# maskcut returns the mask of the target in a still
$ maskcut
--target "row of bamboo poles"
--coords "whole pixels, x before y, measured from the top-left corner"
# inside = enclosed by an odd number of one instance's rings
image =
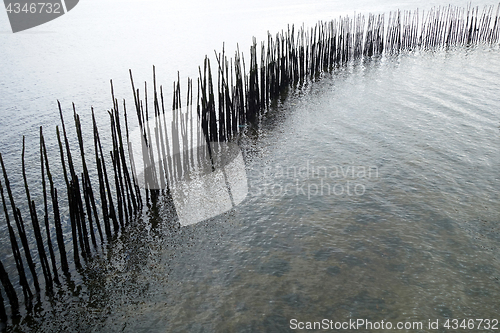
[[[327,22],[318,22],[314,28],[306,29],[302,26],[296,33],[293,26],[286,31],[277,34],[274,38],[269,33],[267,43],[262,42],[260,46],[260,60],[257,53],[257,45],[255,38],[250,49],[250,62],[248,72],[245,71],[245,60],[237,49],[234,59],[228,60],[224,53],[216,55],[218,66],[218,94],[214,95],[209,58],[205,58],[204,71],[200,73],[202,99],[200,117],[202,121],[203,130],[211,141],[231,139],[241,128],[257,119],[261,113],[267,109],[272,101],[283,95],[288,88],[295,87],[315,78],[320,74],[347,63],[352,60],[384,54],[391,54],[420,49],[426,50],[432,48],[484,44],[498,44],[500,36],[499,6],[494,11],[494,6],[486,6],[481,13],[478,7],[459,8],[451,5],[447,7],[434,8],[428,12],[420,14],[418,10],[390,12],[387,24],[384,15],[368,15],[368,19],[359,14],[353,18],[344,17]],[[214,107],[218,100],[218,110]]]
[[[186,102],[183,106],[179,76],[173,86],[172,114],[167,113],[162,86],[157,87],[156,74],[153,66],[153,96],[148,102],[148,88],[145,82],[143,93],[136,87],[131,72],[130,74],[141,144],[140,153],[134,148],[125,101],[121,109],[111,86],[113,106],[109,113],[111,144],[108,156],[102,146],[94,112],[92,111],[94,149],[89,160],[85,152],[80,117],[73,104],[73,118],[79,150],[71,150],[62,110],[59,104],[61,124],[56,129],[62,174],[66,192],[62,194],[56,187],[48,157],[43,130],[40,126],[40,170],[43,198],[43,215],[40,216],[30,192],[25,166],[25,144],[23,139],[22,168],[28,212],[23,214],[18,207],[19,198],[14,197],[2,156],[0,160],[3,176],[0,180],[0,193],[16,271],[8,273],[0,259],[0,327],[19,319],[23,303],[28,314],[33,308],[33,301],[38,300],[43,288],[49,296],[61,283],[61,278],[71,275],[70,267],[81,268],[98,248],[113,239],[123,228],[140,214],[144,206],[143,194],[147,203],[156,203],[160,195],[170,195],[170,189],[208,161],[214,166],[215,143],[233,140],[249,125],[255,124],[275,100],[284,96],[289,88],[297,87],[325,72],[356,59],[411,50],[463,45],[498,44],[500,34],[499,7],[487,6],[481,13],[477,7],[460,8],[451,6],[432,9],[425,14],[418,11],[398,11],[390,13],[387,23],[384,15],[344,17],[328,22],[320,22],[312,29],[290,27],[258,45],[255,38],[250,49],[250,60],[247,71],[244,57],[238,49],[231,60],[224,52],[215,55],[217,63],[217,84],[213,81],[211,60],[207,56],[199,70],[196,107],[193,113],[194,83],[188,78]],[[62,221],[59,204],[61,195],[65,195],[69,206],[69,221]],[[72,153],[81,159],[82,171],[76,172]],[[70,240],[65,239],[62,226],[70,224],[71,230]],[[27,235],[33,235],[36,240],[36,249],[30,249]],[[26,229],[25,216],[31,220],[31,230]],[[14,274],[18,278],[18,289],[10,279]],[[97,179],[90,176],[90,169],[97,172]],[[39,262],[42,274],[35,268]],[[22,292],[23,298],[19,300],[19,288]],[[71,250],[65,249],[71,242]]]
[[[79,148],[77,154],[81,159],[83,170],[79,175],[76,171],[60,103],[61,128],[56,125],[56,132],[70,215],[69,221],[63,221],[71,225],[71,236],[73,263],[76,269],[82,268],[82,259],[86,261],[92,254],[92,248],[97,251],[105,242],[105,237],[109,240],[115,235],[129,222],[133,220],[142,208],[141,193],[135,179],[131,175],[127,162],[130,158],[125,153],[121,129],[121,122],[117,104],[109,111],[112,146],[109,158],[113,166],[112,177],[106,169],[105,159],[94,114],[92,109],[95,165],[97,170],[99,195],[93,187],[85,155],[80,118],[73,105],[74,122]],[[54,292],[54,287],[61,285],[60,276],[70,276],[70,262],[63,233],[59,195],[52,175],[43,130],[40,126],[40,174],[42,183],[43,203],[43,222],[41,226],[35,202],[31,197],[26,173],[25,152],[25,141],[23,137],[22,164],[22,172],[33,234],[36,241],[36,251],[30,250],[28,234],[22,213],[16,203],[19,199],[14,197],[2,156],[0,153],[3,178],[0,182],[0,191],[5,218],[20,285],[24,298],[24,303],[28,312],[33,309],[33,300],[39,300],[42,284],[49,295]],[[9,301],[12,318],[19,317],[19,302],[16,291],[0,260],[0,273],[2,286]],[[37,252],[45,283],[41,283],[32,252]],[[5,319],[5,305],[1,302],[1,316]],[[16,235],[11,222],[12,215],[17,229]],[[20,241],[24,256],[20,251]],[[114,188],[110,185],[114,179]],[[55,233],[56,242],[52,242]]]

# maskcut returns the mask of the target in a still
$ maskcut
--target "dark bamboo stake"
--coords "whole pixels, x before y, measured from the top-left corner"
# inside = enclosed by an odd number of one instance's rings
[[[106,166],[102,149],[102,147],[96,125],[93,125],[95,129],[96,143],[99,150],[99,159],[101,162],[103,181],[104,182],[107,194],[107,201],[109,205],[109,216],[113,222],[114,232],[117,233],[119,229],[119,226],[114,205],[113,202],[111,189],[109,183],[108,175],[106,170]],[[93,123],[95,124],[95,118]]]
[[[112,98],[113,100],[113,110],[110,112],[113,116],[112,132],[113,146],[117,156],[117,162],[118,172],[123,200],[125,216],[125,218],[128,222],[129,216],[131,217],[133,213],[132,206],[136,207],[135,198],[131,198],[131,193],[133,197],[133,192],[129,186],[129,177],[128,168],[125,161],[120,121],[118,102],[114,95],[114,90],[112,81],[110,81]]]
[[[149,184],[148,185],[150,191],[152,204],[156,205],[159,194],[159,189],[158,178],[156,169],[156,165],[152,146],[153,142],[151,135],[150,124],[149,120],[148,103],[147,84],[145,81],[144,92],[144,96],[145,120],[145,135],[147,135],[147,143],[148,141],[147,149],[147,153],[148,169],[150,169],[150,177],[148,177]],[[144,111],[143,113],[142,113],[144,118]]]
[[[163,91],[162,86],[160,86],[160,95],[162,111],[163,127],[165,130],[165,142],[166,154],[167,158],[166,163],[168,167],[169,182],[172,184],[173,180],[172,157],[170,153],[170,146],[167,129],[168,128],[166,123],[164,102]]]
[[[44,205],[44,222],[47,239],[47,244],[49,251],[49,253],[51,260],[54,282],[59,285],[60,283],[58,276],[56,260],[51,239],[49,220],[48,213],[48,201],[47,196],[45,176],[44,155],[44,145],[42,129],[40,125],[40,159],[42,182],[42,186]]]
[[[51,292],[53,289],[53,283],[51,274],[50,270],[50,266],[47,259],[44,246],[39,224],[34,200],[31,200],[29,188],[27,180],[25,162],[25,138],[23,135],[22,160],[22,172],[27,199],[30,210],[31,219],[36,242],[39,256],[40,262],[44,276],[47,290]],[[21,213],[17,207],[17,212],[21,220]]]
[[[3,159],[0,153],[0,163],[2,168],[5,184],[16,224],[19,233],[19,237],[23,246],[24,251],[28,266],[32,274],[33,279],[36,292],[38,295],[40,292],[40,288],[38,278],[29,247],[27,239],[24,225],[20,217],[17,213],[16,205],[15,205],[6,170],[4,164]],[[7,217],[7,209],[4,203],[4,207]],[[27,291],[28,295],[31,294],[28,286]]]
[[[166,156],[164,144],[163,133],[161,125],[160,113],[158,95],[157,90],[156,77],[156,73],[155,66],[153,66],[153,88],[154,98],[153,102],[154,106],[155,130],[155,137],[157,150],[159,169],[161,188],[163,192],[166,187],[168,189],[169,185],[168,172]]]
[[[15,290],[11,282],[2,262],[0,260],[0,281],[3,287],[10,304],[11,308],[11,312],[13,316],[19,316],[19,303],[17,295]],[[0,318],[2,322],[7,323],[7,317],[4,306],[3,300],[1,297],[1,291],[0,294]]]
[[[91,238],[92,243],[95,249],[97,247],[97,243],[93,227],[91,215],[92,215],[92,210],[89,196],[89,192],[91,189],[90,190],[88,186],[87,180],[84,173],[81,173],[81,178],[82,188],[87,215],[88,217],[89,215],[89,227]]]
[[[8,319],[6,311],[4,304],[4,301],[1,289],[0,287],[0,331],[4,332],[8,322]],[[1,266],[1,261],[0,264]]]
[[[94,113],[93,108],[91,109],[92,115],[93,124],[94,144],[95,156],[96,160],[96,164],[98,175],[99,187],[100,191],[101,205],[103,213],[103,217],[105,232],[108,239],[110,239],[112,235],[111,230],[109,218],[110,218],[110,214],[108,211],[108,207],[106,190],[106,186],[104,181],[103,168],[104,161],[100,157],[98,146],[98,131]]]
[[[132,185],[132,181],[128,167],[126,161],[124,148],[123,139],[121,128],[121,123],[118,110],[117,109],[115,117],[116,121],[116,126],[117,134],[119,142],[119,149],[121,161],[121,164],[123,168],[123,172],[126,190],[127,190],[127,197],[129,209],[129,215],[136,214],[138,209],[138,204],[136,199],[135,190],[134,186]],[[125,100],[123,105],[124,109],[124,112],[126,112]]]
[[[31,302],[33,295],[29,286],[26,276],[22,259],[21,255],[14,231],[11,225],[6,203],[4,195],[3,186],[0,180],[0,191],[5,215],[8,228],[11,245],[16,265],[17,270],[19,275],[19,281],[21,286],[22,286],[25,303],[31,308]],[[1,153],[0,156],[1,159]]]
[[[108,111],[110,117],[111,131],[112,136],[113,150],[111,153],[112,162],[114,171],[115,185],[115,189],[117,194],[117,198],[118,210],[119,221],[122,228],[124,227],[124,202],[122,192],[123,194],[123,188],[121,180],[120,173],[118,154],[116,140],[115,126],[114,121],[114,117],[112,113]]]
[[[134,161],[132,143],[130,142],[128,125],[127,114],[125,103],[125,99],[124,102],[124,112],[126,131],[126,136],[128,148],[129,158],[131,164],[132,172],[133,183],[136,195],[138,208],[140,211],[142,208],[142,199],[139,187],[137,182],[138,180],[137,176],[138,177]]]
[[[67,256],[65,248],[64,240],[61,223],[58,201],[57,196],[57,190],[54,186],[54,184],[50,170],[49,165],[46,147],[41,127],[40,129],[41,141],[43,148],[43,155],[45,162],[45,166],[47,174],[49,181],[52,203],[56,233],[57,242],[59,250],[61,262],[61,266],[63,271],[66,275],[69,275],[69,269],[67,261]]]
[[[93,224],[92,215],[97,227],[98,232],[100,237],[101,243],[104,241],[101,227],[99,220],[97,208],[94,196],[91,182],[89,174],[85,157],[85,153],[83,143],[83,138],[80,119],[79,115],[77,114],[73,104],[75,126],[77,133],[83,170],[82,179],[82,184],[85,184],[84,195],[89,223],[89,226],[91,238],[94,247],[97,247],[97,243],[94,230]]]
[[[68,165],[70,172],[71,179],[70,183],[72,188],[71,196],[75,202],[71,202],[70,206],[75,210],[73,214],[77,229],[78,233],[78,238],[82,252],[82,255],[84,259],[90,254],[90,248],[85,220],[85,215],[83,211],[83,204],[81,198],[78,178],[74,169],[74,167],[68,139],[60,103],[58,100],[58,104],[61,122],[64,138],[65,145]]]
[[[67,190],[68,203],[70,210],[70,221],[72,232],[73,254],[76,268],[81,268],[81,265],[79,255],[78,244],[77,223],[75,219],[75,215],[72,210],[73,210],[74,205],[72,201],[73,200],[71,184],[67,174],[66,164],[65,164],[63,148],[59,129],[56,125],[56,133],[58,141],[62,167]],[[83,246],[81,245],[81,246],[83,250]]]

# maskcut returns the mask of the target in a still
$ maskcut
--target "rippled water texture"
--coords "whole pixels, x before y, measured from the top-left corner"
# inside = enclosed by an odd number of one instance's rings
[[[289,332],[292,317],[302,321],[365,319],[376,321],[420,321],[426,324],[429,319],[497,318],[500,305],[500,172],[500,49],[483,47],[413,53],[362,61],[334,71],[301,88],[270,109],[257,129],[250,128],[240,144],[246,167],[249,193],[244,201],[229,212],[197,224],[181,227],[169,205],[151,210],[128,228],[114,245],[95,257],[82,274],[72,273],[73,281],[65,281],[52,308],[48,303],[14,330],[18,331],[137,332]],[[140,80],[150,77],[151,63],[169,62],[162,77],[175,79],[177,69],[190,68],[195,76],[197,63],[224,39],[251,41],[230,28],[227,36],[216,33],[240,23],[236,14],[231,22],[206,18],[200,9],[193,18],[197,26],[211,26],[207,44],[191,39],[198,31],[186,29],[192,24],[181,16],[172,22],[156,14],[143,30],[134,30],[148,13],[143,8],[133,20],[126,20],[99,39],[101,25],[89,25],[91,39],[80,39],[63,34],[40,34],[39,46],[29,46],[36,38],[26,33],[20,47],[9,48],[11,35],[0,35],[4,62],[20,66],[1,67],[1,150],[10,158],[7,166],[15,180],[19,175],[20,136],[25,133],[34,144],[28,157],[35,159],[38,125],[49,125],[54,140],[55,100],[60,92],[66,112],[73,99],[84,109],[96,104],[102,113],[110,104],[107,79],[115,78],[120,97],[129,91],[126,69],[139,67]],[[268,8],[252,11],[249,3],[238,16],[259,17],[258,23],[271,31],[285,27],[280,20],[278,27],[268,26],[275,14]],[[130,43],[111,43],[123,33],[136,40],[148,35],[137,49]],[[279,19],[300,21],[306,5],[296,4],[289,15]],[[90,52],[74,70],[67,70],[71,56],[84,54],[84,48]],[[307,19],[317,18],[323,7],[318,4],[316,9],[307,12]],[[45,67],[27,52],[38,48]],[[250,19],[243,23],[244,31],[256,31]],[[18,183],[13,192],[24,198],[23,188]],[[2,247],[8,250],[6,233],[1,233]],[[130,19],[133,6],[120,8]],[[181,52],[171,52],[184,43],[191,46]],[[61,50],[70,50],[63,59],[57,55]],[[363,10],[371,11],[374,7],[362,2]],[[54,141],[48,143],[57,159]],[[205,22],[220,22],[217,29]],[[255,34],[265,35],[263,27]],[[83,0],[79,5],[88,12]]]
[[[500,61],[498,49],[478,48],[401,55],[393,58],[373,59],[340,69],[301,89],[268,113],[259,130],[250,133],[241,143],[246,162],[249,187],[247,199],[235,209],[219,217],[195,225],[179,228],[173,223],[172,212],[160,211],[161,221],[139,221],[107,254],[113,259],[96,258],[80,296],[80,305],[65,309],[66,318],[47,313],[41,331],[50,331],[60,326],[83,331],[112,332],[221,332],[290,331],[289,320],[316,321],[326,318],[338,321],[361,318],[377,321],[422,321],[451,318],[496,318],[500,307],[499,204],[500,125],[498,80]]]

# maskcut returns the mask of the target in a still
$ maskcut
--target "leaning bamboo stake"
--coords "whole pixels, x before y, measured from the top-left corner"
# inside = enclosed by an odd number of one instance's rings
[[[114,117],[113,113],[108,111],[110,118],[110,123],[111,129],[113,150],[110,152],[111,156],[114,174],[116,195],[117,196],[118,214],[120,225],[123,228],[125,224],[124,221],[124,209],[123,190],[123,186],[120,175],[119,161],[118,156],[118,151],[116,141],[116,135],[115,130]]]
[[[248,126],[258,126],[268,108],[286,96],[288,89],[306,85],[319,78],[322,74],[361,58],[460,45],[497,44],[500,34],[499,5],[494,16],[494,6],[485,6],[480,13],[478,7],[459,8],[451,6],[435,7],[422,15],[417,11],[395,11],[390,13],[386,23],[383,15],[341,17],[328,22],[319,22],[308,30],[303,27],[295,31],[294,26],[274,35],[268,34],[267,44],[261,42],[259,56],[255,39],[250,47],[249,68],[246,72],[244,55],[237,49],[233,58],[228,60],[224,48],[221,53],[215,53],[218,62],[217,83],[215,90],[209,59],[205,58],[203,69],[199,66],[198,90],[196,115],[192,115],[193,83],[188,77],[186,112],[182,108],[179,73],[173,87],[172,124],[166,125],[162,85],[158,97],[155,68],[153,74],[155,124],[150,124],[146,84],[143,101],[134,85],[131,70],[130,75],[139,125],[143,142],[142,158],[145,166],[145,191],[147,204],[150,196],[155,205],[161,189],[170,188],[170,184],[186,177],[195,165],[194,148],[198,164],[212,155],[211,142],[236,140]],[[105,231],[108,238],[134,216],[142,206],[141,191],[138,185],[131,144],[128,131],[127,114],[124,100],[125,124],[131,175],[128,170],[122,139],[119,107],[111,84],[113,108],[110,112],[112,147],[110,154],[114,178],[114,189],[110,186],[101,144],[93,111],[94,147]],[[85,258],[90,254],[89,235],[95,248],[97,241],[94,232],[94,220],[103,243],[96,203],[93,198],[93,190],[84,156],[81,123],[73,105],[75,123],[83,166],[80,182],[74,167],[60,104],[58,103],[64,137],[64,145],[58,127],[56,129],[68,199],[75,264],[80,269],[79,252]],[[40,128],[40,148],[44,218],[47,244],[43,242],[34,201],[30,198],[24,162],[24,139],[23,144],[23,175],[31,218],[40,261],[46,281],[50,280],[52,269],[55,283],[58,278],[56,260],[51,240],[47,188],[45,172],[49,181],[57,240],[63,273],[69,273],[59,212],[56,188],[53,183],[42,133]],[[32,296],[17,238],[21,240],[32,279],[37,279],[35,268],[28,244],[20,210],[14,204],[3,162],[2,167],[11,207],[19,235],[18,237],[9,222],[9,212],[2,189],[2,197],[12,249],[21,286],[28,306]],[[49,265],[44,246],[48,247],[52,265]],[[160,98],[163,122],[160,118]],[[0,317],[6,311],[0,309]]]
[[[113,166],[113,171],[115,182],[115,188],[117,193],[116,195],[118,210],[118,216],[120,224],[122,228],[126,225],[124,223],[123,212],[123,203],[120,185],[119,182],[119,177],[117,171],[118,167],[117,166],[117,158],[116,154],[112,151],[110,151],[110,155]]]
[[[14,231],[11,225],[3,189],[2,183],[0,180],[0,191],[6,220],[12,249],[19,277],[19,282],[23,290],[24,299],[26,304],[31,308],[31,302],[33,295],[26,278],[23,261],[21,255]],[[1,160],[1,153],[0,155],[0,162]]]
[[[116,124],[116,128],[119,146],[119,151],[124,178],[125,186],[127,193],[129,212],[130,215],[137,213],[138,209],[138,205],[136,197],[135,190],[134,186],[132,185],[132,181],[126,160],[122,134],[121,127],[121,123],[119,113],[117,108],[115,114]],[[126,112],[125,100],[123,105],[124,109],[124,112]]]
[[[34,283],[35,289],[38,295],[40,292],[40,288],[36,271],[29,247],[25,230],[24,224],[22,220],[20,215],[17,214],[17,209],[14,200],[6,170],[4,164],[3,159],[0,153],[0,163],[2,168],[5,184],[13,213],[16,224],[21,242],[23,246],[24,251],[28,266],[31,272]],[[6,207],[4,207],[4,208],[7,213]]]
[[[43,195],[44,213],[44,222],[47,239],[47,244],[51,260],[54,282],[57,284],[61,284],[58,277],[56,260],[51,239],[49,220],[48,211],[48,201],[46,188],[45,173],[44,161],[43,150],[43,139],[42,128],[40,125],[40,162],[41,166],[42,188]]]
[[[137,211],[137,204],[135,200],[134,190],[132,186],[130,178],[130,174],[127,166],[124,152],[122,135],[121,130],[120,119],[118,109],[115,109],[115,119],[116,133],[118,140],[118,157],[121,167],[121,171],[123,179],[123,186],[125,190],[126,201],[128,210],[127,210],[130,220],[132,217]]]
[[[160,86],[160,90],[161,108],[162,113],[163,127],[165,130],[165,142],[164,140],[166,151],[166,158],[167,158],[166,162],[165,162],[168,167],[168,175],[169,175],[168,179],[171,184],[173,180],[172,157],[170,151],[170,145],[167,130],[167,126],[165,116],[165,111],[164,102],[163,91],[162,86]]]
[[[125,162],[120,122],[118,102],[114,95],[114,90],[112,80],[110,80],[112,100],[113,100],[113,109],[107,112],[111,115],[111,130],[114,154],[116,158],[117,173],[119,178],[119,182],[123,205],[125,220],[128,222],[133,213],[132,210],[132,201],[130,194],[128,183],[128,169]]]
[[[83,258],[85,259],[88,254],[90,254],[90,247],[87,235],[84,212],[80,194],[79,183],[74,167],[68,139],[60,103],[58,102],[60,116],[66,151],[67,161],[70,174],[70,178],[68,190],[70,191],[69,195],[72,199],[67,201],[70,203],[70,215],[73,216],[73,221],[75,222],[77,233],[77,239],[74,239],[74,242],[79,241]],[[60,156],[63,160],[63,155]],[[61,150],[61,154],[63,154],[62,149]]]
[[[0,330],[3,331],[4,331],[7,325],[8,321],[8,319],[6,311],[4,304],[4,301],[2,293],[2,289],[0,287]],[[1,261],[0,264],[1,266]]]
[[[101,207],[103,214],[104,227],[107,238],[110,239],[112,235],[110,223],[110,219],[111,215],[108,209],[106,187],[103,174],[104,172],[103,166],[104,162],[100,157],[98,146],[98,142],[99,138],[98,135],[98,131],[93,108],[91,109],[92,115],[93,126],[94,144],[94,151],[98,176],[100,195],[101,203]]]
[[[58,141],[60,155],[63,172],[65,182],[67,191],[68,203],[70,210],[70,223],[72,232],[73,254],[74,261],[77,268],[81,268],[80,257],[79,259],[78,241],[78,237],[75,216],[73,212],[74,206],[72,202],[72,198],[71,189],[69,178],[67,174],[66,164],[65,164],[63,148],[60,133],[58,126],[56,126],[56,133]]]
[[[89,189],[88,185],[87,180],[84,173],[81,173],[81,183],[82,187],[81,188],[83,192],[84,200],[87,213],[87,215],[89,218],[89,227],[91,238],[92,243],[95,249],[97,247],[97,243],[95,235],[91,217],[92,213],[91,203],[90,202],[89,194],[88,192],[92,189]]]
[[[57,243],[58,245],[61,262],[61,267],[63,271],[66,275],[69,275],[69,270],[62,229],[60,216],[59,207],[57,196],[57,189],[55,188],[49,166],[46,146],[41,127],[40,128],[40,136],[41,144],[43,148],[43,156],[45,163],[45,168],[47,173],[47,177],[49,181],[51,195],[52,205],[54,217],[54,221],[56,232]]]
[[[157,201],[159,194],[158,174],[156,169],[156,165],[152,146],[153,144],[151,133],[149,117],[148,99],[147,88],[147,82],[145,82],[144,87],[144,108],[142,111],[145,109],[145,135],[147,135],[147,141],[148,143],[146,151],[148,156],[147,158],[148,164],[148,169],[150,169],[150,177],[148,177],[149,186],[152,204],[155,205]],[[142,114],[144,118],[144,112]]]
[[[128,153],[132,171],[132,178],[133,184],[135,191],[137,200],[138,210],[142,209],[142,200],[141,196],[140,189],[137,183],[138,177],[134,161],[132,143],[130,142],[128,124],[126,107],[125,103],[125,99],[124,102],[124,114],[125,120],[124,120],[126,128],[126,136],[128,149]]]
[[[85,157],[85,153],[84,149],[82,132],[80,118],[75,109],[73,104],[75,126],[77,134],[77,138],[79,143],[80,153],[82,164],[83,169],[82,180],[82,184],[85,184],[84,195],[86,205],[87,213],[87,217],[89,221],[89,226],[91,237],[92,242],[95,248],[97,244],[93,224],[93,220],[95,221],[100,238],[102,244],[103,240],[104,242],[101,226],[99,220],[97,208],[92,188],[91,181]]]
[[[0,260],[0,281],[3,287],[10,304],[11,308],[11,312],[13,316],[17,316],[19,313],[19,303],[17,295],[14,287],[11,282],[8,274],[5,270],[3,263]],[[5,308],[0,308],[0,318],[3,323],[7,322],[7,317],[5,312]],[[1,297],[1,291],[0,293],[0,306],[3,307],[3,300]]]
[[[168,190],[170,181],[169,182],[168,168],[166,164],[167,160],[164,142],[162,125],[161,123],[159,102],[157,88],[156,77],[156,73],[155,66],[153,66],[153,91],[154,95],[153,97],[155,126],[154,130],[157,150],[159,169],[161,188],[163,192],[166,187]],[[169,135],[166,132],[165,135]]]
[[[113,201],[111,192],[111,188],[109,184],[108,173],[107,173],[105,161],[101,143],[94,116],[94,133],[95,137],[96,157],[99,156],[98,162],[99,160],[102,170],[102,181],[105,191],[104,197],[106,197],[106,201],[108,204],[108,215],[112,222],[113,222],[114,232],[117,233],[119,229],[119,226]]]
[[[33,229],[38,251],[40,262],[44,276],[46,285],[48,291],[52,291],[53,287],[52,276],[51,277],[50,267],[47,259],[43,242],[34,201],[31,198],[27,180],[25,164],[25,138],[23,135],[22,160],[22,172],[26,194],[30,212],[32,224]],[[17,211],[21,220],[21,214],[18,208]]]

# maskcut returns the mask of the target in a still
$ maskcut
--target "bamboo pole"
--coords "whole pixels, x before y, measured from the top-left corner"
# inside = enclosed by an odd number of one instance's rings
[[[69,269],[67,260],[67,256],[65,248],[60,216],[58,201],[57,196],[57,190],[54,185],[51,172],[50,171],[49,164],[45,142],[41,126],[40,129],[40,135],[41,145],[43,149],[43,158],[45,162],[45,167],[50,188],[55,227],[56,231],[56,237],[60,255],[61,263],[61,267],[63,271],[66,275],[69,275]]]
[[[0,281],[2,285],[10,304],[11,308],[11,312],[13,316],[19,316],[19,303],[16,291],[11,282],[8,273],[7,273],[1,260],[0,261]],[[1,290],[0,292],[0,322],[7,323],[7,315],[4,306],[4,301],[1,295]]]
[[[36,293],[39,295],[40,289],[38,278],[27,240],[24,223],[23,222],[15,204],[9,181],[1,153],[0,156],[0,163],[2,167],[3,174],[6,188],[10,203],[11,206],[21,242],[23,246],[24,251],[28,266],[32,276]],[[26,280],[21,283],[25,285],[25,291],[29,296],[26,298],[31,298],[31,292],[28,286]],[[20,270],[21,279],[25,280],[24,270],[22,264],[17,267],[22,269]],[[6,218],[8,221],[8,214],[5,202],[3,199],[3,189],[2,191],[2,197]],[[13,232],[9,234],[12,236],[15,234]],[[16,249],[13,249],[15,252],[20,250]],[[15,247],[17,247],[17,242],[15,242]],[[15,235],[14,238],[15,241]],[[11,240],[12,243],[12,237]]]
[[[53,278],[55,283],[59,285],[60,283],[58,276],[57,269],[56,258],[54,253],[53,246],[51,238],[48,211],[48,200],[46,188],[45,173],[44,159],[43,138],[42,128],[40,125],[40,160],[42,183],[43,200],[44,210],[44,222],[47,240],[47,244],[51,261],[53,274]]]
[[[71,191],[71,187],[69,178],[67,174],[66,164],[65,164],[63,148],[60,133],[58,126],[56,126],[56,133],[58,141],[60,155],[63,172],[67,190],[68,204],[70,211],[70,223],[72,232],[73,254],[74,261],[77,268],[81,268],[80,257],[79,259],[78,240],[77,227],[74,212],[73,214],[74,205],[72,201],[73,197]]]
[[[25,162],[25,138],[23,135],[22,160],[22,172],[27,199],[30,211],[31,219],[36,242],[40,261],[45,280],[46,287],[49,292],[52,292],[53,288],[53,283],[51,274],[50,270],[50,266],[47,259],[44,246],[39,224],[34,200],[31,199],[29,188],[27,180]],[[16,209],[21,220],[21,214],[18,208]]]

